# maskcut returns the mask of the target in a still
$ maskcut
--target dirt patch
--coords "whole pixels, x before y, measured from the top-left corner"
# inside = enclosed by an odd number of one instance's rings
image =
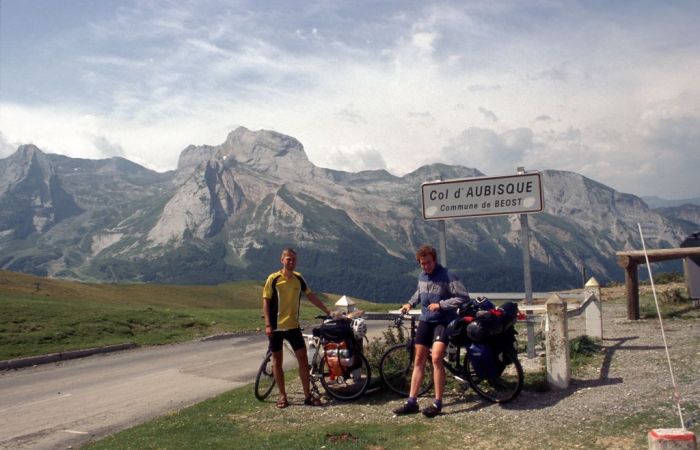
[[[339,434],[331,434],[325,435],[328,441],[333,444],[353,442],[357,442],[358,438],[350,433],[341,433]]]

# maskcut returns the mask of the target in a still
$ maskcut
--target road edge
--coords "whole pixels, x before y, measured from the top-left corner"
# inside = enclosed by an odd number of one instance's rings
[[[131,349],[139,347],[135,342],[125,343],[93,348],[75,350],[28,357],[0,361],[0,370],[7,370],[16,369],[43,364],[85,357],[97,354]]]
[[[132,342],[120,344],[91,348],[60,352],[0,361],[0,371],[10,370],[62,361],[90,356],[97,354],[133,349],[141,346]],[[251,334],[255,334],[260,333],[257,331],[244,331],[218,334],[196,339],[193,341],[202,341],[202,342],[233,338]]]

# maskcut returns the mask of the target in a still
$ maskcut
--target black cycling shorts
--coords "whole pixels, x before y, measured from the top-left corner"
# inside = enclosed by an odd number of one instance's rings
[[[300,327],[295,329],[278,331],[274,331],[269,338],[269,344],[271,352],[278,352],[282,350],[283,342],[284,338],[288,341],[295,352],[300,349],[305,347],[304,339]]]
[[[445,332],[446,326],[442,324],[429,322],[419,321],[415,339],[415,344],[423,345],[430,348],[434,342],[443,342],[447,343],[448,340]]]

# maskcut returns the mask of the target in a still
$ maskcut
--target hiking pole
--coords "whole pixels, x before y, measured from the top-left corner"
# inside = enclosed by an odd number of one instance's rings
[[[680,396],[674,375],[673,369],[667,342],[663,325],[662,317],[656,292],[650,263],[648,256],[642,231],[641,225],[638,222],[638,227],[644,253],[653,295],[655,303],[665,350],[670,373],[672,385],[674,393],[674,398],[676,402],[681,423],[681,427],[684,431],[686,429],[680,402]]]

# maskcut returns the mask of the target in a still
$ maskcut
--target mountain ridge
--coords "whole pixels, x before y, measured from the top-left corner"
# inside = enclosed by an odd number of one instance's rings
[[[16,153],[0,161],[0,264],[0,268],[61,277],[108,281],[210,283],[240,279],[259,279],[277,268],[280,249],[290,244],[300,249],[301,261],[315,289],[390,300],[405,298],[415,285],[414,249],[422,243],[437,243],[437,223],[421,219],[419,186],[422,182],[483,176],[478,169],[440,164],[428,164],[400,177],[383,170],[348,172],[318,167],[309,161],[302,144],[294,138],[270,130],[252,131],[239,126],[219,145],[187,146],[181,153],[176,171],[157,173],[125,159],[86,160],[42,153],[37,147],[22,146]],[[675,247],[697,224],[693,215],[658,214],[637,196],[617,192],[601,183],[573,172],[546,170],[542,172],[546,210],[530,217],[533,278],[537,289],[560,289],[579,285],[582,267],[603,282],[621,278],[623,271],[615,265],[614,251],[640,246],[635,224],[641,221],[656,227],[655,247]],[[475,291],[521,290],[522,277],[519,222],[515,215],[447,221],[448,264]],[[53,192],[60,203],[40,202]],[[43,176],[29,177],[31,169]],[[19,228],[22,236],[12,234]]]

